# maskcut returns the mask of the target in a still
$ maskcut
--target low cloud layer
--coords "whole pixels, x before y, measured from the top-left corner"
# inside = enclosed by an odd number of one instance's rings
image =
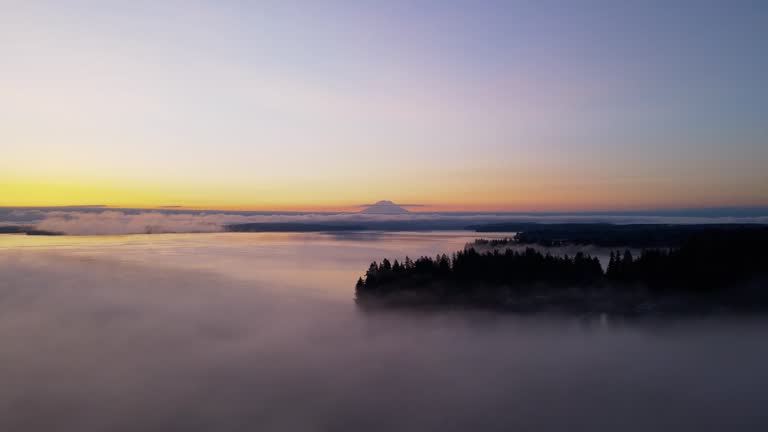
[[[479,218],[468,216],[443,216],[430,214],[418,215],[372,215],[348,213],[332,214],[277,214],[271,215],[255,214],[251,215],[220,213],[181,213],[154,211],[134,213],[115,211],[91,212],[52,211],[44,213],[42,220],[34,225],[36,229],[74,235],[146,234],[159,233],[198,233],[223,231],[226,225],[246,223],[360,223],[378,221],[406,221],[451,220],[472,222],[489,220],[488,217]]]
[[[54,211],[46,214],[44,219],[36,225],[37,229],[74,235],[138,234],[145,233],[217,232],[222,230],[222,225],[225,221],[220,214],[202,215],[179,214],[155,212],[146,212],[135,214],[128,214],[118,211],[106,211],[98,213],[88,212],[66,212]]]
[[[37,229],[72,235],[105,235],[171,233],[207,233],[224,231],[227,225],[246,223],[301,223],[324,224],[348,224],[363,225],[375,222],[406,222],[421,223],[416,229],[460,229],[474,224],[510,222],[532,222],[551,223],[574,222],[603,222],[624,224],[633,223],[668,223],[675,224],[698,223],[768,223],[768,217],[700,217],[616,215],[548,215],[470,214],[418,213],[385,215],[353,213],[281,213],[269,214],[254,212],[232,212],[157,210],[125,210],[79,209],[75,210],[17,209],[0,215],[0,223],[32,225]]]

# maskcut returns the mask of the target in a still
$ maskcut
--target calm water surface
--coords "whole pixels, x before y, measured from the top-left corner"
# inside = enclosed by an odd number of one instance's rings
[[[474,312],[364,314],[353,306],[353,283],[373,259],[451,253],[476,237],[471,233],[254,234],[246,233],[92,237],[0,236],[0,431],[180,431],[537,430],[673,430],[677,431],[768,430],[768,320],[727,318],[626,321],[577,317],[521,317]]]

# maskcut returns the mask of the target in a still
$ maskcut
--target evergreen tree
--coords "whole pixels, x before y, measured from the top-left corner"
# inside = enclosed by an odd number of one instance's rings
[[[395,259],[393,264],[392,267],[393,272],[398,273],[403,269],[397,259]]]
[[[610,257],[608,265],[606,271],[606,275],[609,277],[613,277],[615,276],[616,268],[616,258],[615,254],[612,250],[610,253]]]
[[[633,261],[633,257],[630,250],[628,249],[626,249],[624,253],[623,262],[623,263],[627,264],[631,264]]]

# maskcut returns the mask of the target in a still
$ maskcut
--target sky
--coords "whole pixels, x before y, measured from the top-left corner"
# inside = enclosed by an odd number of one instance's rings
[[[415,211],[554,211],[617,210],[768,205],[768,3],[759,1],[604,1],[272,1],[0,1],[0,206],[96,205],[146,207],[175,205],[194,208],[270,210],[345,210],[382,199],[424,205]]]

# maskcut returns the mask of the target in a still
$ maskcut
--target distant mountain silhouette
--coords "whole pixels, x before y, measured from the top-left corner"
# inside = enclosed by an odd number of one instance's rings
[[[382,214],[386,215],[407,214],[409,213],[409,211],[397,205],[391,201],[386,200],[382,200],[375,203],[371,205],[368,205],[366,209],[363,210],[359,213],[366,214]]]

